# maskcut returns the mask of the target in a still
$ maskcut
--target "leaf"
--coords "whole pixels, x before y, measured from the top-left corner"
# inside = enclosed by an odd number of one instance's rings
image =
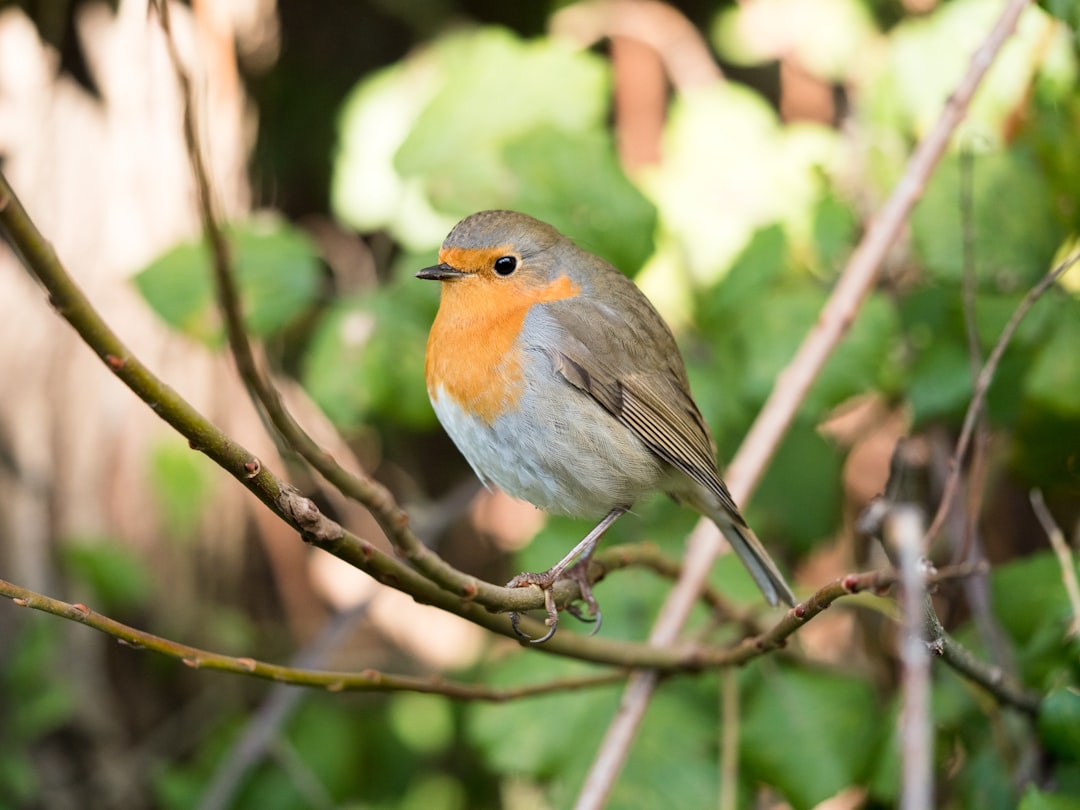
[[[1080,796],[1074,795],[1062,795],[1043,791],[1033,785],[1029,785],[1019,805],[1019,810],[1080,810]]]
[[[434,316],[438,293],[430,282],[417,281],[410,276],[399,283],[361,296],[339,300],[326,312],[314,334],[304,360],[302,378],[304,387],[335,423],[342,426],[356,427],[376,417],[386,423],[425,429],[435,423],[435,417],[427,396],[424,369],[427,334]],[[418,259],[415,268],[424,267]]]
[[[726,81],[677,95],[666,126],[663,145],[665,159],[648,178],[648,193],[657,205],[663,232],[677,240],[689,272],[699,282],[708,283],[721,277],[759,229],[780,222],[790,234],[810,234],[817,202],[826,187],[822,167],[833,163],[838,145],[837,135],[822,128],[794,126],[781,127],[774,111],[759,94]]]
[[[1038,723],[1039,735],[1047,749],[1058,757],[1080,763],[1080,690],[1075,686],[1066,686],[1051,690],[1043,699],[1039,708]]]
[[[745,700],[740,744],[745,771],[744,779],[761,781],[778,787],[795,808],[809,808],[834,795],[847,786],[861,783],[867,772],[878,736],[891,730],[881,728],[877,698],[871,686],[862,679],[825,672],[779,666],[771,671],[758,666],[754,670],[763,676]]]
[[[1057,320],[1031,365],[1026,382],[1026,393],[1039,406],[1062,416],[1075,417],[1080,416],[1080,365],[1077,361],[1077,351],[1080,346],[1080,305],[1070,300],[1059,302],[1061,306],[1057,307]]]
[[[994,567],[991,577],[991,596],[995,616],[1012,638],[1021,644],[1037,635],[1043,626],[1049,624],[1061,629],[1068,619],[1070,607],[1061,577],[1061,570],[1056,557],[1049,550]]]
[[[609,74],[606,65],[594,55],[571,48],[553,39],[523,40],[501,28],[489,27],[448,38],[439,44],[439,61],[443,82],[416,119],[395,157],[394,168],[403,178],[415,178],[436,210],[460,216],[487,208],[507,206],[515,184],[514,172],[504,163],[504,146],[535,130],[550,128],[567,135],[601,129],[607,108]]]
[[[1051,194],[1041,168],[1027,149],[1014,148],[1006,152],[979,155],[973,158],[970,176],[961,171],[960,158],[954,156],[944,161],[935,172],[924,195],[912,213],[912,233],[917,254],[934,278],[959,284],[964,274],[964,215],[960,205],[961,191],[966,185],[972,201],[971,224],[976,250],[972,260],[981,289],[1007,292],[1027,289],[1045,273],[1067,232],[1064,212]],[[1021,218],[1015,215],[1017,209],[1025,212]],[[1007,198],[1009,205],[1000,204]]]
[[[696,688],[662,689],[657,692],[637,734],[623,770],[613,788],[608,806],[613,810],[653,810],[657,808],[694,808],[714,806],[718,790],[716,737],[719,726],[715,689],[699,683]]]
[[[279,332],[313,303],[319,291],[320,269],[316,250],[307,236],[296,228],[279,222],[255,221],[227,227],[226,236],[233,263],[246,328],[254,337],[264,338]],[[133,278],[140,293],[155,312],[173,328],[210,346],[219,346],[223,339],[208,248],[200,241],[179,245],[157,259]]]
[[[965,348],[956,342],[947,342],[943,339],[940,343],[921,353],[914,366],[907,393],[916,425],[922,425],[933,419],[945,417],[958,418],[965,410],[972,396],[973,386],[969,356]]]
[[[790,551],[797,553],[805,552],[817,541],[832,534],[839,522],[841,501],[841,455],[831,443],[821,436],[813,425],[804,420],[797,420],[785,436],[763,479],[757,495],[748,509],[750,521],[758,535],[774,545],[782,537]]]
[[[207,499],[212,493],[216,477],[212,475],[210,463],[202,454],[193,451],[185,441],[163,440],[150,450],[149,477],[156,500],[162,512],[162,524],[167,527],[169,540],[192,540],[195,532],[208,508]]]
[[[604,730],[617,705],[619,690],[613,686],[600,689],[562,692],[504,704],[471,704],[466,709],[466,732],[469,742],[478,748],[490,768],[508,776],[526,775],[536,778],[556,777],[571,784],[578,784],[588,766],[588,759],[580,752],[596,750]],[[491,662],[484,670],[484,682],[506,686],[584,675],[589,669],[580,663],[543,656],[518,653],[507,659]]]
[[[850,328],[826,363],[814,384],[803,407],[806,413],[822,415],[853,396],[884,388],[900,375],[895,347],[899,338],[899,316],[892,302],[883,294],[873,292],[864,302]]]
[[[610,134],[598,130],[568,134],[545,125],[507,144],[504,153],[507,167],[514,174],[513,191],[506,204],[552,224],[584,248],[599,255],[628,275],[637,271],[653,251],[653,234],[656,227],[656,208],[629,181],[618,163]]]
[[[468,182],[461,172],[479,170],[483,175],[497,167],[492,160],[500,145],[547,124],[565,131],[581,131],[600,124],[605,113],[609,76],[603,62],[595,56],[550,39],[524,40],[499,27],[486,27],[446,39],[439,45],[444,84],[417,118],[409,134],[398,151],[395,164],[403,176],[424,175],[430,178],[457,176]]]
[[[80,538],[71,540],[63,546],[63,557],[65,565],[70,574],[92,589],[95,599],[100,601],[102,612],[117,613],[130,611],[146,605],[152,595],[155,583],[151,571],[133,551],[112,538]]]

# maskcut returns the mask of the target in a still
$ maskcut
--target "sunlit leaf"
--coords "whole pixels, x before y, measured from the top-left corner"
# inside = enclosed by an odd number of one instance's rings
[[[266,337],[280,331],[312,304],[319,290],[320,272],[316,249],[307,236],[293,226],[271,221],[259,221],[230,227],[226,234],[240,297],[245,326],[255,337]],[[159,258],[133,278],[137,288],[156,313],[172,327],[206,344],[219,345],[223,337],[220,314],[217,308],[209,249],[200,241],[177,246]]]

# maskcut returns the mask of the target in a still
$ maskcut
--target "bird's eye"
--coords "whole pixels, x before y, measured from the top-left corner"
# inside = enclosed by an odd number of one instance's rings
[[[518,261],[516,257],[512,256],[502,256],[494,261],[494,269],[497,274],[501,276],[507,276],[513,273],[518,268]]]

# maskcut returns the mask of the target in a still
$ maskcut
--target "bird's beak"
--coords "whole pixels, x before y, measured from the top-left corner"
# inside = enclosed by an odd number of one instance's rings
[[[417,278],[427,280],[450,281],[458,279],[467,274],[445,263],[441,263],[436,265],[422,269],[416,275]]]

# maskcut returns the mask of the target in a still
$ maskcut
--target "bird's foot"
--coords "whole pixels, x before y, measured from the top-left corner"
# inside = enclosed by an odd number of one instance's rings
[[[540,587],[544,595],[547,632],[539,638],[531,638],[519,628],[519,615],[511,610],[509,614],[512,628],[518,636],[535,644],[544,643],[554,636],[558,626],[558,612],[554,596],[554,586],[559,579],[565,577],[576,581],[586,610],[582,610],[575,602],[567,606],[567,612],[581,621],[596,624],[590,635],[595,634],[600,627],[602,616],[587,576],[588,560],[582,560],[567,569],[562,569],[558,566],[541,573],[527,572],[520,574],[507,583],[507,587],[526,587],[534,585]]]

